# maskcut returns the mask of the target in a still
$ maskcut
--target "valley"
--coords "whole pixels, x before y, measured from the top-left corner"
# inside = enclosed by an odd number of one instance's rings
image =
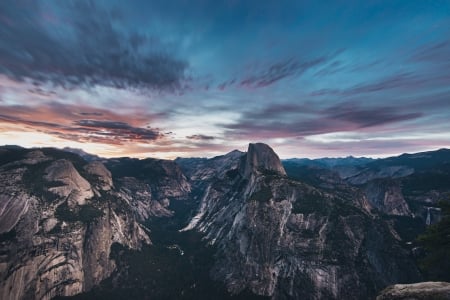
[[[419,262],[424,254],[416,239],[428,226],[438,223],[442,218],[438,202],[450,199],[450,149],[376,160],[360,158],[315,160],[293,159],[281,161],[268,144],[250,144],[247,152],[234,151],[211,159],[181,158],[174,160],[81,157],[75,153],[51,148],[33,149],[0,147],[0,174],[2,181],[0,200],[0,294],[3,299],[57,299],[70,297],[76,299],[319,299],[373,299],[384,288],[395,283],[411,283],[426,280],[428,275],[419,268]]]

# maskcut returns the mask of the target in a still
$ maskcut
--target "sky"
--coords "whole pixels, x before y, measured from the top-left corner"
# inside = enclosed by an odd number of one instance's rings
[[[264,142],[273,147],[280,157],[311,157],[364,156],[379,157],[450,147],[450,0],[361,1],[205,0],[142,0],[56,1],[2,0],[0,4],[0,144],[13,144],[28,147],[73,147],[106,157],[131,156],[140,158],[211,157],[237,149],[245,151],[249,142]]]

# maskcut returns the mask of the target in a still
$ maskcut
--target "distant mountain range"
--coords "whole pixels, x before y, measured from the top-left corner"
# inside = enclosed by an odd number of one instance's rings
[[[294,163],[300,165],[310,166],[325,167],[346,166],[344,165],[351,166],[363,165],[375,160],[375,159],[363,157],[357,157],[349,156],[342,158],[320,158],[316,159],[300,158],[294,158],[282,160],[283,163]]]
[[[77,149],[25,148],[13,146],[0,146],[0,299],[49,299],[65,296],[83,299],[372,299],[388,285],[421,281],[427,278],[416,265],[421,253],[415,239],[429,225],[439,221],[442,216],[437,202],[450,200],[450,150],[445,149],[381,159],[362,158],[280,159],[267,144],[250,144],[247,152],[234,151],[214,158],[179,158],[175,160],[120,158],[104,159]]]

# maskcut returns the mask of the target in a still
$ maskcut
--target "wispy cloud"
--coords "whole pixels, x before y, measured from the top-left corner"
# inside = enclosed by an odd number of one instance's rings
[[[272,64],[265,68],[256,71],[246,77],[239,82],[241,86],[256,87],[265,87],[270,85],[280,80],[293,76],[298,76],[313,67],[323,63],[329,59],[328,57],[321,57],[311,60],[301,61],[291,58],[278,62]]]
[[[224,126],[229,129],[230,136],[269,138],[292,137],[297,137],[334,132],[350,131],[359,130],[417,119],[424,115],[420,112],[407,112],[400,108],[392,106],[370,107],[363,107],[357,103],[348,102],[323,108],[310,106],[305,111],[305,106],[301,105],[296,106],[291,104],[269,106],[264,108],[259,111],[251,111],[244,114],[238,122]]]
[[[306,72],[314,68],[327,65],[331,61],[340,53],[345,51],[341,49],[332,53],[333,54],[319,56],[312,58],[291,57],[283,58],[275,58],[270,60],[250,63],[245,66],[247,67],[239,70],[239,75],[233,78],[224,81],[218,85],[218,89],[223,91],[224,90],[231,87],[258,88],[262,88],[270,86],[286,79],[299,77]]]
[[[352,96],[369,93],[374,93],[382,91],[386,91],[394,89],[416,89],[423,84],[428,83],[434,79],[422,77],[411,72],[409,73],[400,73],[392,75],[389,75],[377,80],[372,80],[361,83],[359,83],[348,88],[341,89],[331,88],[327,88],[314,91],[310,94],[313,96],[336,95],[334,96]]]
[[[447,40],[440,41],[432,44],[421,47],[415,51],[410,58],[410,61],[415,62],[439,63],[450,64],[450,39],[445,39]]]

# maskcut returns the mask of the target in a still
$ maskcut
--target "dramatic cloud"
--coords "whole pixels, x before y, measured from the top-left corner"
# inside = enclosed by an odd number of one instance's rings
[[[118,17],[112,12],[100,8],[92,1],[58,2],[62,7],[58,7],[65,13],[58,16],[44,10],[43,6],[34,1],[0,1],[0,72],[17,80],[29,78],[38,83],[51,83],[69,88],[80,86],[102,85],[123,88],[144,88],[160,90],[172,90],[182,88],[187,66],[186,62],[173,56],[157,38],[152,38],[135,31],[124,32],[117,27]]]
[[[244,150],[249,142],[264,142],[272,145],[281,156],[388,155],[450,146],[450,2],[438,0],[431,5],[428,1],[320,1],[235,1],[135,0],[131,1],[109,0],[46,1],[42,0],[2,0],[0,4],[0,141],[10,144],[82,148],[104,156],[133,156],[144,157],[211,156],[235,149]]]
[[[69,140],[81,142],[87,142],[102,143],[120,145],[131,142],[150,143],[155,141],[165,136],[157,129],[148,126],[143,127],[133,126],[124,121],[113,121],[110,119],[116,119],[126,120],[127,117],[121,116],[105,110],[98,112],[87,113],[91,117],[101,118],[99,119],[80,119],[81,116],[86,117],[86,112],[76,112],[80,109],[72,106],[52,105],[47,105],[33,108],[20,106],[2,108],[3,114],[0,114],[0,126],[3,124],[11,124],[29,129],[34,129],[47,134]],[[139,116],[142,120],[145,116]],[[148,116],[149,119],[153,117]]]

